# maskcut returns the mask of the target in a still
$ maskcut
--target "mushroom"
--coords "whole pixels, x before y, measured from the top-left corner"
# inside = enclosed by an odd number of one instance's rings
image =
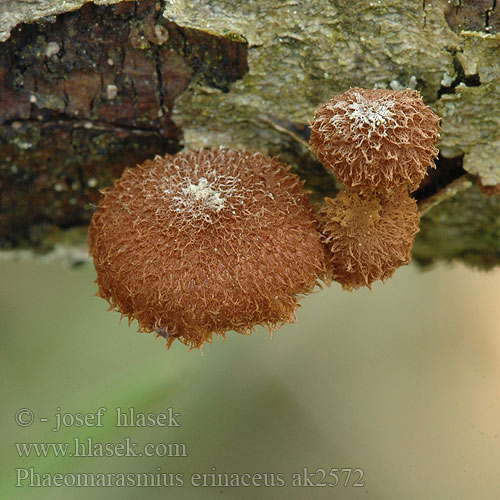
[[[322,244],[315,213],[303,188],[303,182],[278,160],[256,152],[222,149],[187,152],[153,158],[134,168],[128,168],[111,188],[107,188],[89,227],[88,240],[97,273],[98,294],[130,320],[138,320],[140,331],[154,332],[166,338],[168,347],[176,339],[191,347],[200,347],[203,343],[212,341],[213,333],[224,336],[229,329],[248,335],[256,325],[265,325],[272,331],[282,324],[294,321],[300,296],[312,291],[320,280],[328,281],[327,254]]]
[[[435,145],[439,135],[439,118],[424,104],[418,91],[411,90],[397,91],[378,89],[372,90],[357,88],[352,88],[343,94],[334,96],[316,110],[315,118],[311,125],[310,147],[325,166],[333,170],[341,183],[361,193],[373,191],[388,192],[399,186],[406,185],[412,192],[416,189],[425,175],[428,167],[435,167],[434,160],[439,153]]]
[[[344,289],[351,290],[366,286],[370,288],[372,283],[377,280],[386,281],[399,266],[410,263],[411,251],[416,233],[419,231],[419,215],[416,201],[408,195],[406,188],[401,188],[386,194],[372,193],[368,196],[353,192],[341,191],[334,199],[326,198],[324,206],[320,212],[323,228],[324,242],[330,251],[330,263],[333,279],[341,284]]]

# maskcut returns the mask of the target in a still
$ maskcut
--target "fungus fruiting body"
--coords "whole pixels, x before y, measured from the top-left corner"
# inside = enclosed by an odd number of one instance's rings
[[[416,203],[407,193],[416,189],[427,172],[428,167],[433,167],[438,151],[435,145],[439,136],[439,118],[422,101],[419,92],[412,90],[396,91],[381,89],[370,90],[358,88],[352,88],[343,94],[334,96],[316,110],[315,118],[311,125],[310,147],[327,168],[332,169],[340,182],[348,189],[339,193],[335,199],[326,199],[321,214],[324,241],[330,251],[330,263],[333,279],[341,283],[344,289],[351,290],[370,285],[375,281],[388,279],[399,266],[410,263],[412,245],[418,229],[419,215]]]
[[[125,172],[104,195],[90,225],[88,239],[97,272],[98,294],[129,319],[138,321],[140,331],[156,331],[165,336],[169,346],[175,338],[192,347],[197,347],[212,339],[213,333],[223,335],[229,330],[250,334],[255,325],[262,324],[273,330],[280,324],[293,321],[300,295],[311,292],[321,279],[327,279],[326,254],[313,210],[300,180],[283,164],[260,153],[229,150],[203,150],[155,158]]]
[[[315,118],[311,125],[310,146],[325,166],[332,169],[341,183],[359,192],[382,191],[389,192],[399,186],[406,186],[412,191],[416,189],[426,173],[428,167],[433,167],[438,151],[435,146],[439,133],[439,118],[423,102],[418,91],[411,90],[399,91],[380,89],[370,90],[358,88],[352,88],[343,94],[334,96],[316,110]]]
[[[310,293],[321,281],[328,282],[332,277],[349,291],[389,278],[398,267],[410,262],[412,245],[418,229],[419,215],[416,203],[407,192],[416,189],[437,155],[436,143],[439,133],[439,118],[424,105],[417,91],[369,90],[354,88],[341,95],[335,96],[317,110],[311,128],[310,146],[327,168],[331,168],[347,189],[332,199],[326,198],[320,213],[316,214],[298,177],[285,165],[260,153],[226,149],[179,153],[149,160],[134,168],[127,169],[111,188],[107,188],[89,227],[88,242],[97,272],[98,294],[130,320],[137,319],[140,331],[154,332],[166,338],[168,347],[176,339],[191,347],[197,347],[230,330],[248,334],[257,325],[265,325],[272,331],[282,324],[294,321],[300,295]]]
[[[343,289],[351,290],[365,286],[370,287],[375,280],[387,280],[399,266],[409,263],[411,259],[411,250],[415,236],[418,231],[419,215],[415,200],[409,197],[406,189],[400,189],[387,194],[366,196],[353,192],[342,191],[333,199],[327,198],[321,212],[324,240],[330,251],[330,263],[333,274],[332,278],[342,284]]]

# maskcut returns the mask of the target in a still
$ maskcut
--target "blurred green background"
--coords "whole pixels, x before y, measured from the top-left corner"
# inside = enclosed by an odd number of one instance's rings
[[[342,292],[338,285],[306,297],[298,314],[298,323],[284,326],[272,337],[261,327],[250,337],[233,333],[198,352],[175,342],[169,352],[153,335],[139,334],[115,313],[107,313],[107,302],[95,297],[94,270],[90,263],[71,270],[62,265],[30,261],[0,261],[0,308],[2,404],[1,498],[74,499],[116,499],[161,498],[184,499],[334,499],[500,499],[500,272],[481,273],[458,266],[441,266],[425,273],[412,266],[400,270],[385,284],[376,283],[372,291]],[[117,472],[182,472],[185,486],[168,488],[16,488],[16,468],[32,468],[38,473]],[[82,440],[90,436],[97,442],[123,442],[125,436],[138,443],[185,443],[188,457],[19,457],[14,442],[72,442],[78,435]],[[231,473],[282,473],[286,484],[282,487],[192,487],[190,474],[214,472]],[[291,487],[291,475],[306,467],[312,472],[319,468],[362,468],[364,487]],[[116,428],[115,407],[143,412],[166,412],[169,407],[179,414],[180,427]],[[69,427],[53,433],[55,411],[93,413],[100,407],[107,407],[102,427]],[[13,417],[21,407],[32,410],[36,419],[30,427],[17,426]]]

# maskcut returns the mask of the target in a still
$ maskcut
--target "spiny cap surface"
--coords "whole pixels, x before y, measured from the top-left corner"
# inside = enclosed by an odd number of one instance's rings
[[[375,280],[387,280],[399,266],[410,263],[411,251],[415,236],[418,231],[419,216],[416,203],[403,188],[384,196],[376,194],[366,197],[355,192],[342,191],[334,199],[326,198],[324,206],[320,213],[323,226],[324,241],[331,254],[330,261],[333,279],[341,283],[343,288],[349,290],[371,285]]]
[[[348,187],[361,192],[374,190],[389,191],[399,186],[405,185],[412,191],[416,189],[426,173],[428,167],[433,166],[439,150],[435,147],[439,134],[439,118],[423,102],[418,91],[411,90],[397,91],[381,89],[370,90],[358,88],[352,88],[346,92],[335,96],[317,110],[311,127],[310,146],[324,165],[334,171],[340,181]]]
[[[211,340],[213,333],[224,335],[229,329],[248,334],[256,324],[264,324],[272,331],[283,323],[294,321],[299,295],[311,292],[320,279],[325,278],[327,258],[315,216],[302,183],[285,165],[260,153],[229,150],[203,150],[198,152],[183,152],[172,156],[158,157],[134,168],[127,169],[111,188],[106,190],[90,225],[88,237],[90,251],[97,271],[98,294],[129,319],[137,319],[140,331],[158,331],[165,335],[169,344],[176,338],[193,348]]]

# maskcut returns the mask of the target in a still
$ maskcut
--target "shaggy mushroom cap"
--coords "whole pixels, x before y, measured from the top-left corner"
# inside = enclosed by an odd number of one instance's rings
[[[229,329],[249,335],[255,325],[264,324],[272,331],[281,324],[294,321],[300,295],[311,292],[320,279],[326,279],[327,255],[322,243],[314,211],[303,188],[303,182],[279,161],[256,152],[225,150],[203,150],[156,158],[136,167],[127,169],[111,188],[106,189],[89,228],[88,242],[97,272],[98,294],[129,319],[138,321],[140,331],[155,331],[166,338],[169,347],[175,338],[192,347],[199,347],[205,342],[211,342],[213,333],[224,335]]]
[[[330,262],[333,279],[341,284],[344,289],[351,290],[366,286],[371,288],[371,283],[377,280],[387,280],[399,266],[410,263],[411,251],[415,236],[419,229],[419,215],[416,201],[408,196],[406,189],[401,189],[384,196],[373,194],[367,197],[354,192],[340,192],[334,199],[326,198],[325,205],[320,213],[323,225],[324,242],[331,252]]]
[[[434,160],[439,153],[435,145],[439,135],[439,118],[423,102],[418,91],[411,90],[397,91],[381,89],[371,90],[352,88],[346,92],[335,96],[317,110],[311,127],[310,146],[324,165],[332,169],[343,184],[360,192],[375,190],[388,192],[398,186],[406,185],[412,191],[416,189],[426,173],[428,166],[435,167]]]

